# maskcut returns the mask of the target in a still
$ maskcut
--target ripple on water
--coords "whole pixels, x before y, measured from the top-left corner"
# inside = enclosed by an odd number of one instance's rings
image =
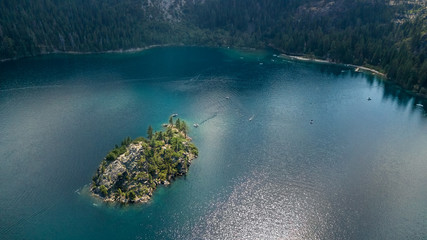
[[[331,207],[326,196],[322,193],[320,189],[302,180],[293,182],[280,182],[270,178],[267,172],[254,172],[249,176],[242,180],[240,184],[236,185],[228,199],[223,202],[219,202],[217,209],[205,218],[205,223],[200,227],[196,229],[194,237],[198,236],[207,239],[322,239],[330,228],[334,226],[334,220],[328,218],[328,211]]]

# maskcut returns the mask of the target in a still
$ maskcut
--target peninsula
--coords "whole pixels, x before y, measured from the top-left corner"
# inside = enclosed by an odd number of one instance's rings
[[[128,137],[122,141],[121,146],[116,145],[114,149],[110,151],[102,161],[93,178],[90,188],[91,193],[107,202],[113,202],[126,204],[131,203],[140,203],[147,202],[151,197],[158,184],[168,185],[175,177],[185,175],[193,159],[198,156],[198,148],[191,142],[191,138],[187,136],[188,128],[187,124],[179,119],[174,122],[172,115],[168,124],[164,124],[164,131],[153,132],[153,128],[149,126],[147,132],[147,138],[141,137],[132,140]]]

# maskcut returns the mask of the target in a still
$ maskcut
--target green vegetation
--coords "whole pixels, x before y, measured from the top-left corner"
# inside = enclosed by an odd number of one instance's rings
[[[147,131],[151,138],[147,139],[141,137],[132,141],[130,137],[125,138],[119,146],[110,151],[100,165],[95,175],[92,180],[91,191],[95,194],[101,197],[106,201],[112,201],[124,203],[137,202],[144,202],[150,199],[152,193],[158,184],[167,184],[177,176],[185,175],[192,160],[198,156],[198,149],[187,136],[188,128],[185,122],[177,119],[180,124],[179,128],[175,125],[170,124],[166,126],[166,131],[161,131],[153,133],[150,125]]]
[[[151,125],[150,125],[147,130],[147,135],[148,139],[151,139],[153,136],[153,129]]]
[[[101,195],[105,197],[106,196],[108,195],[108,191],[106,187],[103,185],[101,185],[99,189],[101,193]]]
[[[175,44],[248,47],[264,47],[269,46],[289,54],[312,56],[337,62],[368,66],[386,73],[389,78],[405,88],[427,96],[427,17],[427,11],[424,5],[413,0],[402,1],[398,4],[390,5],[390,1],[370,0],[344,0],[340,1],[324,0],[288,0],[284,1],[270,0],[217,0],[195,1],[171,0],[169,5],[163,0],[156,1],[106,0],[83,1],[79,0],[62,1],[56,0],[2,0],[0,4],[0,59],[30,56],[52,52],[97,52],[144,47],[156,44]]]
[[[130,137],[126,137],[121,143],[121,145],[120,147],[116,145],[115,148],[108,153],[105,159],[106,159],[106,161],[110,162],[114,160],[119,156],[125,153],[126,152],[126,148],[132,141]]]

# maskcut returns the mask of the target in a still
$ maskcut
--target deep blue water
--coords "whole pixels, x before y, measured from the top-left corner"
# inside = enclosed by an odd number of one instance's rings
[[[425,109],[415,105],[424,101],[413,97],[396,87],[366,74],[353,72],[342,66],[293,62],[274,57],[273,52],[187,47],[153,48],[137,53],[86,55],[53,55],[0,63],[0,239],[427,239],[427,119]],[[107,152],[125,137],[145,135],[147,126],[151,124],[157,129],[175,112],[190,124],[199,123],[200,127],[191,129],[190,135],[199,149],[200,156],[192,164],[188,175],[175,181],[171,186],[158,188],[151,202],[145,205],[123,207],[106,205],[88,195],[87,187],[98,165]]]

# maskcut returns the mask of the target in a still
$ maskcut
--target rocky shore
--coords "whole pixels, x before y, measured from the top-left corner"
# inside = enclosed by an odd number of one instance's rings
[[[161,184],[168,185],[175,177],[185,175],[193,159],[198,156],[198,150],[187,135],[188,128],[185,122],[178,119],[175,124],[173,123],[166,124],[165,131],[152,133],[151,125],[148,130],[148,138],[139,138],[132,140],[129,138],[123,140],[121,146],[116,146],[102,161],[93,178],[90,188],[91,193],[107,202],[113,202],[125,204],[130,203],[139,203],[148,202],[157,186]]]

